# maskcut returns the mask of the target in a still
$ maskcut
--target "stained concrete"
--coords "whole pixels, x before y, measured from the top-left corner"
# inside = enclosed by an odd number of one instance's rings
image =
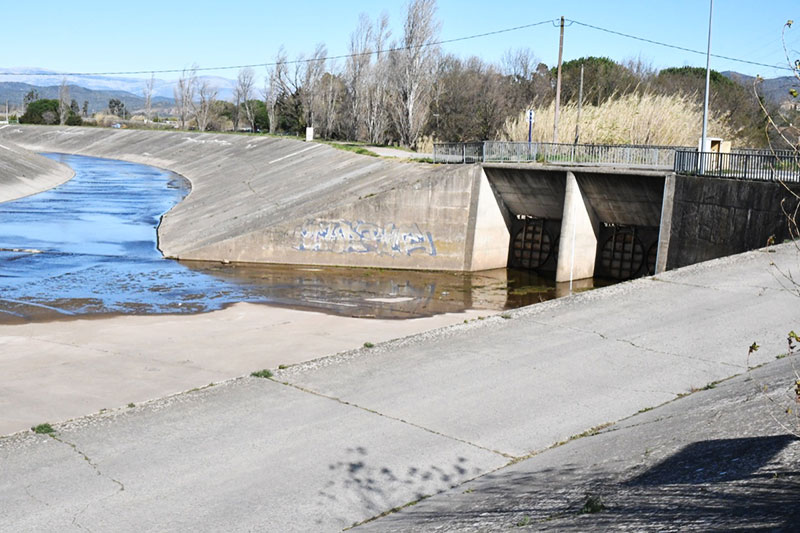
[[[773,242],[781,242],[791,237],[787,222],[787,214],[783,212],[783,207],[790,215],[797,207],[798,201],[795,194],[800,194],[800,184],[717,178],[708,178],[678,175],[675,182],[667,268],[671,269],[714,258],[738,253]]]
[[[226,531],[333,531],[518,461],[598,425],[612,423],[747,369],[747,349],[755,340],[762,346],[749,360],[750,365],[771,361],[786,351],[786,332],[796,328],[798,295],[784,288],[772,262],[784,269],[796,267],[800,254],[791,244],[705,263],[531,307],[278,370],[273,381],[244,378],[202,390],[55,425],[58,440],[25,432],[0,439],[0,531],[78,530],[149,531],[163,530]],[[239,345],[235,327],[215,336],[232,340],[226,354]],[[613,447],[600,460],[613,457]]]
[[[23,149],[11,143],[0,144],[0,202],[6,202],[35,194],[57,186],[65,182],[74,176],[74,173],[69,167]],[[4,129],[9,126],[2,126],[0,130]]]

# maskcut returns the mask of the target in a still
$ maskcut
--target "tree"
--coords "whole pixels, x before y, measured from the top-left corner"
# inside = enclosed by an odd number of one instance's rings
[[[80,115],[80,107],[77,101],[78,100],[72,99],[70,103],[69,109],[70,113],[76,115]]]
[[[82,114],[84,117],[88,117],[88,109],[89,103],[86,99],[83,103],[82,110]]]
[[[125,103],[118,99],[114,98],[109,100],[108,107],[109,113],[118,117],[124,120],[127,112],[125,108]]]
[[[186,129],[188,123],[191,118],[191,113],[197,82],[196,72],[198,67],[194,65],[189,69],[183,71],[176,84],[173,91],[178,114],[180,129]]]
[[[274,135],[278,124],[278,103],[282,93],[282,76],[286,69],[286,55],[282,46],[276,56],[275,64],[269,68],[267,77],[265,79],[265,86],[263,92],[264,101],[268,116],[269,132]]]
[[[70,109],[70,96],[66,78],[63,78],[59,88],[59,109],[58,107],[59,124],[64,125],[69,115]]]
[[[327,53],[327,47],[320,42],[316,47],[313,55],[308,59],[304,61],[304,71],[300,98],[305,115],[305,122],[306,126],[315,127],[315,114],[319,116],[322,105],[319,103],[322,97],[321,90],[322,90],[321,83],[322,78],[325,73],[325,65]]]
[[[27,104],[25,113],[19,117],[20,124],[55,124],[58,120],[59,100],[53,99],[38,99]]]
[[[143,90],[143,94],[145,99],[145,123],[149,122],[151,118],[152,102],[152,98],[154,90],[155,81],[154,74],[151,73],[151,78],[146,82]]]
[[[242,68],[239,72],[235,89],[235,97],[237,108],[241,105],[245,113],[245,117],[249,124],[251,132],[255,132],[254,115],[254,111],[253,106],[249,103],[252,99],[254,88],[254,72],[252,68]]]
[[[217,94],[217,89],[211,86],[206,79],[198,83],[198,103],[193,103],[194,112],[199,132],[200,130],[205,132],[212,117],[212,113]]]
[[[584,69],[584,79],[583,104],[598,106],[613,96],[621,96],[635,90],[639,87],[640,81],[630,70],[606,57],[597,57],[589,56],[562,63],[562,86],[561,99],[562,103],[577,102],[579,91],[581,65]],[[555,66],[551,73],[555,74]]]
[[[441,24],[434,19],[436,8],[435,0],[413,0],[408,6],[402,39],[399,44],[400,49],[392,52],[390,56],[391,71],[390,76],[392,92],[391,110],[395,128],[403,145],[415,147],[428,116],[433,84],[433,74],[439,55],[439,48],[433,44],[438,36]]]
[[[39,92],[35,89],[31,89],[26,94],[23,99],[24,108],[27,109],[28,105],[35,101],[39,100]]]

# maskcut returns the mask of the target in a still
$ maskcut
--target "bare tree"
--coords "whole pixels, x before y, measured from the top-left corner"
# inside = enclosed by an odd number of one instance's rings
[[[403,36],[399,44],[400,49],[391,53],[392,116],[395,128],[400,136],[401,143],[414,148],[426,122],[429,111],[434,73],[439,55],[439,47],[434,45],[440,29],[440,23],[435,20],[436,0],[413,0],[408,5]]]
[[[69,89],[66,78],[63,78],[59,88],[59,124],[64,125],[69,115],[70,109],[70,96]]]
[[[151,74],[151,78],[147,81],[144,88],[143,93],[145,100],[145,123],[149,122],[151,118],[152,98],[155,83],[154,74]]]
[[[183,71],[176,84],[174,91],[176,105],[178,109],[179,125],[180,129],[185,129],[191,118],[191,113],[197,82],[196,72],[197,66],[193,65],[191,69]]]
[[[350,37],[349,50],[350,54],[346,62],[344,75],[347,98],[346,116],[344,118],[344,125],[347,136],[352,139],[357,139],[361,137],[360,133],[361,119],[366,111],[367,94],[369,71],[371,63],[373,28],[372,23],[365,13],[360,13],[358,25]]]
[[[311,58],[305,61],[302,82],[301,101],[304,109],[306,126],[315,127],[315,111],[319,112],[321,107],[320,99],[321,81],[325,71],[325,65],[327,53],[327,47],[320,42],[316,47],[315,51]]]
[[[285,75],[286,67],[286,53],[282,46],[276,56],[275,64],[268,70],[268,74],[265,80],[265,86],[263,91],[263,95],[269,119],[269,133],[274,134],[276,130],[278,122],[278,102],[283,92],[283,87],[282,80]]]
[[[255,132],[255,110],[252,105],[251,101],[254,95],[254,72],[252,68],[244,68],[239,71],[236,87],[234,92],[237,108],[241,105],[244,109],[246,118],[250,126],[251,131]]]
[[[202,132],[205,131],[212,117],[212,112],[217,94],[217,89],[211,86],[207,80],[203,80],[198,83],[197,88],[198,101],[192,103],[195,117],[197,122],[198,130]]]
[[[363,119],[363,126],[366,131],[366,139],[372,144],[382,144],[385,140],[389,119],[387,102],[388,96],[389,55],[385,48],[390,37],[390,32],[388,28],[388,15],[384,12],[377,21],[372,32],[372,48],[375,52],[374,59],[370,64],[365,83],[366,89]]]

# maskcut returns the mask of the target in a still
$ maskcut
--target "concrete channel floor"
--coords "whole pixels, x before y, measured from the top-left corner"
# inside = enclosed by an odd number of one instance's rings
[[[516,464],[565,439],[674,399],[678,395],[747,370],[747,348],[756,340],[761,346],[748,363],[770,362],[786,351],[786,332],[798,329],[800,299],[772,265],[787,269],[800,265],[797,248],[785,244],[578,295],[302,364],[278,371],[272,379],[240,378],[216,386],[58,424],[55,438],[24,432],[0,439],[0,531],[82,531],[335,531],[477,477]],[[737,438],[747,437],[744,427],[726,427]]]

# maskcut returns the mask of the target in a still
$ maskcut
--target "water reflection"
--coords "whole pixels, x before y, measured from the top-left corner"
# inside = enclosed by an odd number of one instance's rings
[[[164,259],[156,247],[156,229],[160,216],[189,193],[185,180],[169,172],[137,164],[79,156],[47,154],[52,158],[72,166],[77,176],[54,190],[0,205],[0,321],[11,322],[108,313],[189,313],[210,311],[238,302],[265,303],[357,317],[410,318],[471,309],[503,310],[561,296],[566,288],[528,271],[502,269],[472,274],[352,268],[328,268],[264,265],[227,265],[204,262],[178,262]]]

